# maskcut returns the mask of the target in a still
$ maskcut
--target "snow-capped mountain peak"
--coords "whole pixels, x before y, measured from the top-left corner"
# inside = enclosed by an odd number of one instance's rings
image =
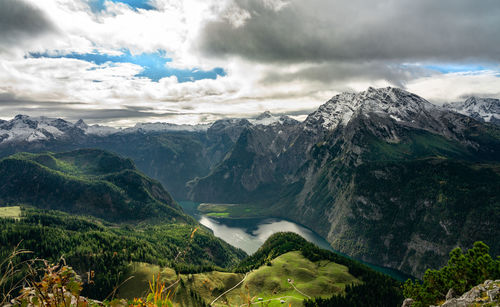
[[[263,120],[267,118],[272,118],[273,116],[270,111],[266,111],[264,112],[258,116],[257,115],[256,120]]]
[[[79,119],[74,125],[74,126],[83,130],[89,129],[88,128],[89,126],[81,119]]]
[[[284,115],[280,116],[272,114],[270,111],[266,111],[253,119],[249,119],[249,122],[253,124],[254,125],[265,125],[265,126],[277,124],[292,124],[297,123],[299,122],[295,120],[288,116]]]
[[[179,125],[167,123],[138,123],[134,127],[123,129],[98,125],[88,125],[81,119],[74,124],[65,120],[59,118],[37,117],[32,117],[25,115],[16,115],[13,119],[6,121],[0,120],[0,144],[5,144],[11,142],[29,142],[49,140],[66,138],[75,133],[83,135],[105,136],[117,133],[132,133],[141,132],[146,133],[150,132],[179,131],[203,131],[207,130],[209,125],[205,124],[201,125]]]
[[[479,121],[492,123],[496,124],[500,124],[500,99],[489,98],[469,97],[465,101],[446,104],[443,107],[458,113],[469,116]]]
[[[134,127],[128,128],[122,130],[123,133],[144,132],[151,132],[174,131],[192,131],[190,132],[199,131],[206,131],[210,125],[205,124],[193,125],[179,125],[170,123],[162,122],[157,122],[155,123],[137,123]]]
[[[384,114],[395,120],[400,121],[412,122],[417,115],[425,111],[436,107],[429,102],[418,96],[398,88],[389,87],[376,89],[371,87],[365,91],[358,93],[342,93],[333,97],[327,102],[319,107],[318,110],[310,114],[305,121],[305,128],[312,128],[319,126],[330,131],[340,125],[345,125],[357,114],[364,114],[368,116],[371,113]]]
[[[40,140],[55,139],[63,136],[66,132],[74,127],[73,124],[64,120],[44,117],[32,117],[25,115],[16,115],[11,121],[2,121],[0,124],[0,143],[5,143],[15,141],[25,141],[30,142]]]

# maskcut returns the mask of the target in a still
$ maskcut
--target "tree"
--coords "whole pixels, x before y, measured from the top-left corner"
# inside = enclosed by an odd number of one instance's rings
[[[415,307],[434,305],[439,301],[444,299],[449,289],[453,289],[455,293],[460,295],[488,279],[496,279],[500,278],[500,257],[493,259],[489,253],[489,247],[484,243],[480,241],[474,243],[473,247],[465,253],[458,247],[452,250],[449,255],[448,264],[439,270],[427,270],[424,275],[422,282],[413,282],[409,279],[404,285],[404,295],[415,300]]]

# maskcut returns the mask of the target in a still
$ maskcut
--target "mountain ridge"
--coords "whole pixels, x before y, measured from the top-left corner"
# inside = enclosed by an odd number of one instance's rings
[[[107,136],[115,134],[152,133],[181,131],[192,132],[205,132],[216,123],[220,121],[227,121],[237,124],[239,121],[246,120],[253,125],[271,125],[277,122],[294,122],[295,120],[286,115],[278,116],[274,115],[268,111],[266,111],[254,118],[233,118],[218,120],[212,123],[206,124],[177,124],[165,122],[156,122],[136,123],[135,126],[126,128],[117,128],[95,124],[91,125],[86,124],[82,118],[73,123],[60,118],[52,118],[43,116],[37,117],[32,117],[27,115],[19,114],[10,120],[0,120],[0,144],[10,142],[30,142],[43,141],[60,138],[67,139],[75,134],[95,136]]]
[[[156,181],[147,178],[137,170],[133,162],[129,159],[124,159],[105,151],[86,149],[54,154],[50,153],[35,154],[19,153],[0,160],[0,174],[4,179],[0,186],[0,199],[3,203],[12,204],[27,204],[44,209],[56,209],[72,213],[93,215],[100,218],[124,221],[135,221],[143,219],[165,218],[169,220],[176,220],[193,223],[192,219],[185,215],[180,207],[163,187]]]

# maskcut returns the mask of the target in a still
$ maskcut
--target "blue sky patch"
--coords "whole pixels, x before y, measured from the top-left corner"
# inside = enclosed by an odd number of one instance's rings
[[[101,12],[105,10],[105,1],[108,1],[118,3],[122,3],[126,4],[130,7],[135,10],[141,9],[148,10],[154,10],[155,8],[151,5],[149,0],[89,0],[89,5],[92,11],[95,13]]]
[[[476,64],[467,65],[445,64],[433,64],[431,65],[424,65],[423,67],[443,73],[449,73],[470,72],[475,72],[487,70],[488,68],[482,65]]]
[[[112,55],[96,53],[87,53],[83,54],[77,53],[62,54],[34,53],[30,53],[28,57],[37,58],[66,58],[77,59],[93,63],[97,65],[101,65],[107,63],[132,63],[140,66],[144,69],[135,77],[146,77],[156,82],[165,77],[176,76],[179,82],[189,82],[204,79],[215,79],[219,76],[226,76],[225,71],[219,67],[207,71],[196,68],[190,69],[178,69],[169,67],[166,63],[173,62],[171,58],[166,57],[166,53],[162,51],[132,55],[129,50],[121,50],[122,55]]]

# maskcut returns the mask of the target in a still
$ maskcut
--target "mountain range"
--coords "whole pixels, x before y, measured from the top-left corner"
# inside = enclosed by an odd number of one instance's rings
[[[115,134],[152,133],[179,131],[200,132],[205,131],[222,121],[217,121],[213,124],[181,125],[161,122],[151,123],[137,123],[134,127],[124,128],[117,128],[99,125],[88,125],[81,119],[74,123],[59,118],[39,117],[32,117],[20,114],[9,120],[0,120],[0,144],[5,144],[11,142],[34,142],[69,138],[75,135],[100,136],[107,136]],[[382,107],[372,103],[366,104],[362,96],[351,93],[345,93],[335,96],[353,103],[341,104],[328,103],[321,106],[320,110],[311,114],[310,121],[326,112],[328,116],[323,116],[325,128],[331,128],[339,123],[348,121],[355,111],[360,108],[363,113],[370,109]],[[448,103],[441,106],[442,109],[453,111],[473,118],[479,121],[496,124],[500,124],[500,100],[491,98],[468,97],[465,101]],[[297,123],[297,121],[287,116],[276,116],[267,111],[254,118],[246,119],[250,125],[269,125],[282,122]],[[384,110],[392,114],[393,118],[397,120],[398,104]],[[230,119],[231,123],[236,124],[244,119]],[[371,87],[367,92],[375,90]],[[431,103],[425,102],[429,108]],[[405,112],[404,107],[400,111]],[[382,111],[383,107],[377,111]]]
[[[153,217],[158,219],[188,223],[194,222],[191,218],[185,215],[180,207],[160,183],[145,176],[137,170],[132,160],[123,158],[102,150],[90,149],[81,149],[76,151],[60,153],[43,153],[37,154],[19,153],[0,160],[0,176],[4,179],[0,183],[0,203],[7,204],[22,204],[34,206],[43,209],[59,210],[75,214],[84,214],[114,221],[131,221],[144,220]]]
[[[421,277],[426,267],[439,267],[443,265],[450,250],[457,246],[467,247],[477,240],[486,241],[496,255],[500,250],[498,241],[500,220],[500,155],[499,100],[471,97],[464,102],[437,106],[416,95],[397,88],[370,88],[365,92],[337,94],[301,122],[285,116],[275,116],[267,112],[254,119],[223,119],[208,125],[177,125],[161,123],[139,124],[132,128],[120,129],[86,124],[81,120],[74,124],[60,119],[36,118],[20,115],[9,121],[0,121],[0,157],[23,151],[33,152],[74,150],[80,148],[102,148],[116,152],[133,160],[138,169],[161,182],[176,199],[189,199],[202,202],[247,203],[266,206],[273,215],[293,220],[310,227],[328,240],[334,248],[351,256]]]

